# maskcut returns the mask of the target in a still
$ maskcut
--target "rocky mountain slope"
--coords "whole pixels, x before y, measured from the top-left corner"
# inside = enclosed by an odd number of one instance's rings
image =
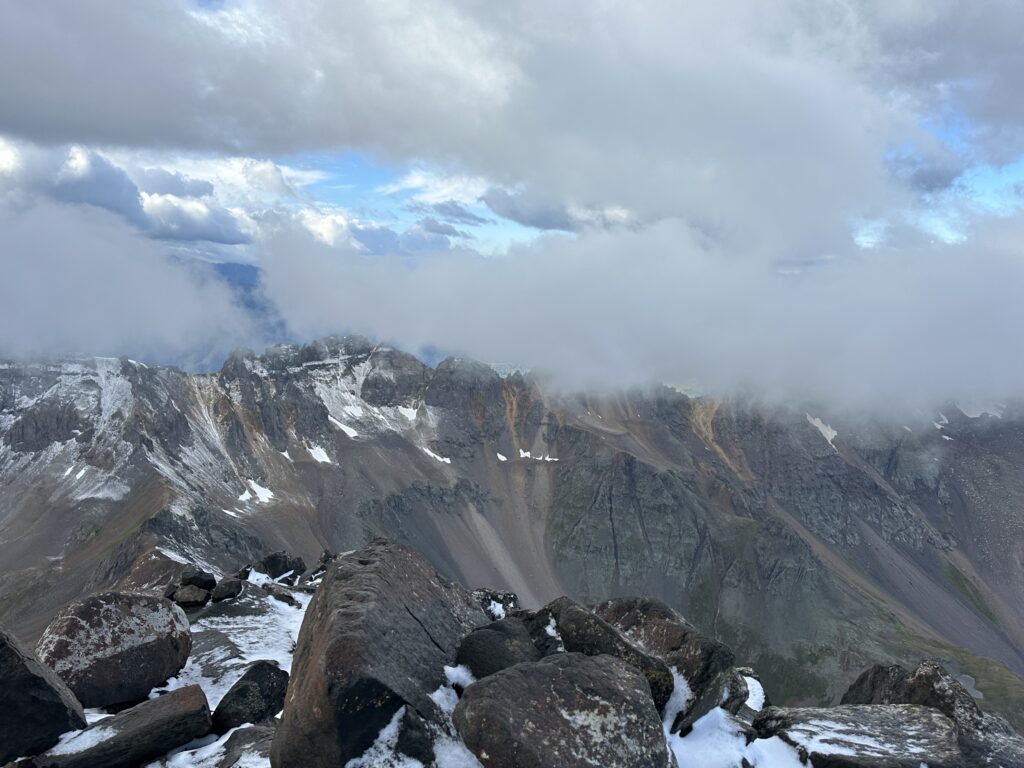
[[[876,664],[939,658],[992,708],[1022,723],[1024,687],[1024,412],[1008,408],[978,416],[953,407],[888,422],[813,409],[690,398],[668,388],[592,396],[559,392],[530,375],[500,375],[484,364],[450,358],[432,369],[407,354],[356,338],[333,338],[307,346],[233,355],[218,374],[197,375],[115,359],[0,366],[0,622],[32,644],[55,613],[75,598],[106,589],[159,589],[184,560],[220,574],[278,548],[315,561],[323,549],[349,551],[382,534],[416,546],[448,579],[514,590],[529,608],[565,593],[587,604],[631,593],[655,596],[681,612],[703,632],[732,646],[740,662],[758,668],[778,704],[833,704],[861,669]]]
[[[1024,768],[1024,740],[1000,717],[980,708],[968,690],[932,660],[913,667],[873,666],[860,675],[835,708],[780,707],[756,670],[735,665],[734,651],[701,633],[668,605],[650,597],[620,597],[587,607],[563,596],[536,610],[523,609],[513,592],[466,588],[446,580],[417,551],[383,538],[352,552],[323,558],[313,571],[278,552],[217,581],[211,573],[184,565],[166,589],[174,599],[127,593],[102,593],[68,605],[47,628],[34,653],[0,631],[0,766],[19,768],[331,768],[807,768]]]

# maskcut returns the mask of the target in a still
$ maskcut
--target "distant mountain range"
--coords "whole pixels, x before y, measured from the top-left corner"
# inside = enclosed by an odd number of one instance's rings
[[[159,588],[172,563],[184,560],[224,573],[279,548],[316,561],[322,550],[348,551],[383,533],[423,552],[443,574],[467,584],[515,590],[529,607],[565,593],[585,603],[633,593],[660,597],[759,670],[780,704],[833,702],[862,669],[874,663],[938,658],[1020,726],[1024,699],[1024,410],[1012,405],[970,415],[955,407],[900,420],[832,413],[824,409],[693,398],[666,387],[607,394],[565,393],[530,375],[451,357],[431,367],[411,355],[352,336],[231,356],[217,373],[192,374],[124,359],[0,364],[0,623],[31,642],[59,608],[80,595],[112,587]]]

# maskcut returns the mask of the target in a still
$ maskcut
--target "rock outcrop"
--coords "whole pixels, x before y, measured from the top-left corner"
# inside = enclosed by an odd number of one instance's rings
[[[199,686],[191,685],[144,702],[98,722],[88,728],[67,735],[54,747],[42,755],[18,762],[19,768],[136,768],[210,732],[211,717],[206,698]]]
[[[922,764],[934,768],[963,768],[963,757],[957,745],[955,724],[935,708],[900,704],[896,705],[846,705],[824,709],[802,708],[790,709],[769,707],[754,718],[753,727],[761,738],[777,736],[796,747],[801,758],[817,768],[921,768]]]
[[[287,690],[289,675],[272,662],[260,660],[252,663],[239,680],[234,683],[218,704],[212,716],[213,729],[215,733],[222,734],[243,724],[258,724],[274,717],[283,707]]]
[[[423,557],[411,549],[387,540],[378,540],[330,564],[308,608],[296,648],[282,721],[275,737],[271,754],[273,768],[316,768],[341,765],[364,752],[402,706],[427,721],[436,720],[437,706],[428,695],[444,683],[443,667],[452,661],[462,636],[487,620],[468,590],[443,581]]]
[[[665,662],[645,652],[637,645],[631,642],[620,632],[596,614],[566,597],[561,597],[541,609],[531,620],[532,633],[547,646],[547,638],[554,638],[553,632],[557,633],[560,650],[594,655],[605,654],[615,656],[642,671],[648,682],[656,709],[660,712],[668,701],[674,686],[673,676]]]
[[[10,634],[0,627],[0,765],[18,756],[37,753],[55,744],[62,733],[82,728],[86,725],[81,705],[64,683],[50,668],[42,664]]]
[[[454,712],[453,723],[466,745],[486,768],[534,768],[541,765],[563,768],[662,768],[672,764],[647,681],[637,669],[613,656],[564,653],[511,667],[468,686]]]
[[[36,647],[37,656],[60,676],[83,705],[89,707],[124,706],[145,699],[151,690],[173,676],[184,666],[192,646],[188,621],[181,609],[164,598],[121,593],[103,593],[72,604],[60,612],[46,628]]]

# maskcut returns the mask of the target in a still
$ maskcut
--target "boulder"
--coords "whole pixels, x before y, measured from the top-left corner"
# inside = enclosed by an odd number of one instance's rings
[[[243,582],[237,578],[230,577],[221,580],[213,589],[211,593],[211,599],[215,604],[224,600],[233,599],[237,597],[242,593],[243,587]]]
[[[968,691],[939,664],[933,661],[922,661],[911,673],[897,665],[872,667],[861,674],[842,697],[842,704],[915,704],[932,707],[942,712],[953,720],[962,731],[975,730],[981,726],[983,717],[980,708]]]
[[[985,766],[998,765],[1007,768],[1024,768],[1024,739],[1000,716],[983,713],[977,703],[964,686],[935,661],[923,661],[911,672],[898,665],[878,665],[864,671],[845,693],[842,700],[843,704],[915,704],[934,708],[953,720],[957,728],[957,735],[965,766]]]
[[[246,723],[256,724],[274,717],[282,709],[287,689],[289,675],[274,662],[261,660],[252,663],[239,680],[234,683],[221,700],[213,714],[213,731],[222,735],[231,729]]]
[[[253,565],[256,570],[266,574],[276,580],[287,574],[292,574],[288,579],[289,583],[296,584],[306,569],[306,565],[301,557],[292,557],[282,550],[267,555]]]
[[[172,677],[184,666],[192,646],[188,620],[181,608],[160,597],[119,593],[103,593],[72,604],[57,614],[44,631],[37,645],[36,652],[41,661],[56,671],[83,705],[89,707],[111,707],[134,703],[146,698],[150,691]]]
[[[933,708],[914,705],[897,704],[893,705],[845,705],[832,708],[766,708],[754,718],[753,728],[761,738],[777,736],[796,747],[802,760],[817,768],[920,768],[924,763],[931,768],[963,768],[962,755],[957,745],[955,724],[948,717]]]
[[[212,572],[205,571],[193,566],[187,566],[182,572],[179,579],[180,586],[194,586],[207,591],[213,590],[217,583],[216,578]]]
[[[568,652],[577,652],[592,656],[602,654],[615,656],[639,669],[647,679],[656,708],[660,713],[671,696],[674,686],[674,678],[666,663],[642,650],[617,629],[594,613],[565,596],[553,601],[525,621],[535,639],[540,641],[541,650],[551,650],[548,643],[556,633],[563,649]]]
[[[10,634],[0,627],[0,765],[18,756],[37,753],[55,744],[63,732],[83,728],[86,724],[81,705],[64,683],[50,668],[42,664]]]
[[[300,608],[301,604],[287,587],[272,583],[261,584],[261,589],[267,594],[273,598],[290,606],[296,608]]]
[[[537,766],[557,766],[561,768],[663,768],[674,764],[666,746],[660,719],[651,699],[646,679],[633,667],[612,656],[565,653],[508,668],[468,686],[455,709],[452,721],[465,744],[486,768],[533,768]]]
[[[681,674],[697,697],[720,675],[733,667],[735,660],[733,652],[726,646],[701,634],[677,612],[662,602],[652,598],[625,597],[612,599],[594,606],[594,612],[646,651],[662,660]]]
[[[341,765],[365,752],[402,705],[430,722],[438,717],[437,707],[429,695],[445,683],[443,668],[453,660],[456,647],[463,636],[488,620],[467,590],[442,580],[430,564],[413,549],[379,538],[368,545],[331,563],[308,607],[295,650],[283,717],[274,740],[271,756],[274,768],[315,768]]]
[[[530,633],[521,619],[515,618],[507,618],[476,628],[464,638],[457,651],[456,663],[467,666],[478,680],[521,662],[538,661],[542,655],[533,642]]]
[[[695,691],[695,696],[690,705],[677,713],[671,726],[671,732],[686,736],[692,729],[694,723],[715,708],[720,707],[731,714],[737,714],[745,705],[749,696],[749,691],[745,677],[737,670],[731,669],[721,673],[699,693]]]
[[[193,585],[185,585],[178,588],[174,593],[172,599],[177,605],[187,610],[202,607],[210,601],[211,596],[210,592],[206,590]]]
[[[518,596],[513,592],[479,588],[472,592],[474,598],[489,617],[495,620],[499,620],[504,618],[520,608]]]
[[[190,685],[144,702],[98,722],[86,729],[67,735],[54,747],[44,754],[18,763],[19,768],[132,768],[149,762],[210,732],[211,718],[206,698],[199,685]]]

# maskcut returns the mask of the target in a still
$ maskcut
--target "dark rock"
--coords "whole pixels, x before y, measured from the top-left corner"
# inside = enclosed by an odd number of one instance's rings
[[[256,661],[247,669],[243,675],[226,693],[214,712],[212,719],[214,732],[222,734],[233,728],[246,723],[255,724],[274,717],[283,707],[289,678],[288,673],[280,669],[276,663],[268,661]]]
[[[695,698],[691,705],[677,714],[671,727],[671,732],[685,736],[691,731],[694,723],[715,708],[720,707],[731,714],[737,714],[745,704],[749,695],[747,684],[738,670],[731,669],[721,673],[699,693],[695,693]]]
[[[179,606],[185,609],[189,609],[198,608],[203,606],[211,600],[211,592],[193,585],[186,585],[178,588],[171,599]]]
[[[506,618],[475,629],[465,637],[459,647],[456,657],[456,663],[466,665],[478,680],[501,670],[522,662],[539,660],[541,655],[522,620],[517,618]]]
[[[81,705],[64,683],[50,668],[42,664],[10,634],[0,627],[0,765],[21,755],[37,753],[55,744],[63,732],[86,727]]]
[[[875,666],[862,673],[842,697],[842,704],[916,704],[935,708],[951,718],[963,732],[979,729],[982,724],[982,712],[969,692],[938,663],[924,660],[911,673],[899,666]]]
[[[274,727],[267,725],[258,725],[251,727],[241,728],[233,733],[224,744],[224,755],[218,763],[217,768],[237,768],[242,765],[251,765],[253,754],[261,759],[265,765],[269,760],[270,750],[275,731]],[[244,758],[248,758],[248,762],[242,763]]]
[[[73,604],[58,613],[43,633],[36,648],[39,659],[55,670],[86,707],[108,707],[132,703],[145,699],[151,690],[173,676],[184,666],[191,648],[191,638],[188,621],[181,608],[164,599],[150,596],[119,593],[103,593]]]
[[[211,718],[206,698],[199,685],[190,685],[142,703],[103,720],[62,740],[60,744],[41,755],[19,764],[40,768],[135,768],[209,733]]]
[[[164,598],[169,600],[173,599],[174,594],[180,586],[177,582],[172,582],[166,586],[162,593]]]
[[[243,582],[237,578],[224,578],[213,589],[211,593],[211,598],[214,603],[238,597],[242,593],[243,587]]]
[[[814,768],[919,768],[923,763],[932,768],[960,768],[964,765],[956,740],[956,730],[953,722],[936,709],[914,705],[899,704],[895,705],[846,705],[826,709],[798,708],[790,709],[770,707],[758,714],[752,725],[761,738],[776,736],[797,747],[802,756],[806,755]]]
[[[267,575],[276,580],[287,574],[292,574],[287,580],[294,585],[306,569],[305,563],[301,557],[292,557],[282,550],[267,555],[252,565],[256,570]]]
[[[639,669],[648,680],[656,709],[661,712],[671,695],[674,685],[673,675],[665,662],[644,652],[617,629],[594,613],[566,597],[561,597],[551,602],[526,622],[532,636],[541,643],[541,650],[551,650],[551,618],[555,621],[556,632],[565,651],[582,653],[589,655],[609,654],[617,657]]]
[[[561,768],[624,767],[663,768],[671,764],[658,714],[651,701],[647,681],[635,668],[612,656],[569,653],[550,656],[540,661],[510,667],[467,687],[455,710],[452,721],[466,745],[487,768],[533,768],[537,766],[557,766]]]
[[[959,732],[959,744],[964,757],[964,768],[987,768],[991,766],[1000,766],[1000,768],[1024,768],[1024,738],[1013,730],[1004,717],[984,713],[981,726],[966,732]]]
[[[183,570],[179,580],[180,585],[185,586],[194,586],[207,591],[213,590],[216,585],[216,577],[211,573],[192,566],[188,566]]]
[[[361,549],[331,563],[306,612],[294,657],[284,714],[273,743],[272,764],[277,768],[336,766],[364,753],[403,704],[429,722],[437,718],[437,708],[428,695],[444,683],[443,666],[452,661],[457,643],[466,633],[487,620],[466,589],[442,581],[430,564],[414,550],[381,538]]]
[[[430,725],[426,720],[413,710],[406,708],[401,718],[398,737],[396,741],[395,748],[398,753],[419,761],[425,765],[432,765],[435,758],[433,746],[434,736]]]
[[[726,646],[701,634],[678,613],[662,602],[651,598],[628,597],[611,599],[595,606],[593,611],[649,653],[659,658],[682,674],[697,697],[724,672],[732,668],[735,661],[733,652]]]
[[[278,584],[269,583],[261,585],[261,589],[270,596],[279,601],[296,608],[300,608],[301,604],[288,589]]]
[[[914,704],[934,708],[953,720],[957,727],[958,741],[964,756],[964,765],[1016,767],[1024,768],[1024,738],[1017,734],[1002,717],[983,713],[969,692],[938,663],[924,660],[911,672],[897,665],[871,667],[858,677],[843,696],[842,704]]]
[[[504,618],[520,608],[518,596],[513,592],[480,588],[473,590],[473,596],[491,619],[498,620]]]

